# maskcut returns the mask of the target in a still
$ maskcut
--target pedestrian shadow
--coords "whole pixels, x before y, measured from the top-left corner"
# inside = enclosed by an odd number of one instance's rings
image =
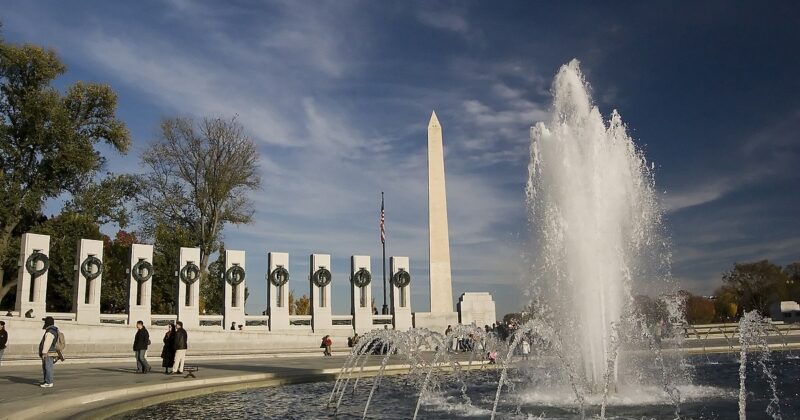
[[[97,367],[93,368],[90,368],[90,370],[104,371],[108,372],[123,373],[130,373],[134,374],[138,371],[137,370],[133,368],[120,368]]]
[[[25,384],[34,385],[38,386],[41,382],[40,380],[23,377],[13,376],[5,376],[4,379],[6,379],[11,382],[19,384]]]

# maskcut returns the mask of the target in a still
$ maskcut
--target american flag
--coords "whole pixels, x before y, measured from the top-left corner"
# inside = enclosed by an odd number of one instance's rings
[[[385,220],[384,203],[383,192],[382,195],[381,209],[380,220],[380,235],[382,244],[385,244]]]

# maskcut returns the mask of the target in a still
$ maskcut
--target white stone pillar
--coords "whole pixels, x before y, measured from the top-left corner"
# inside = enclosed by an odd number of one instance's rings
[[[36,318],[43,318],[46,311],[46,293],[48,274],[49,269],[39,273],[45,266],[42,260],[35,263],[31,260],[31,266],[27,267],[27,263],[32,254],[36,253],[44,255],[49,262],[49,245],[50,239],[49,235],[26,233],[21,237],[21,245],[18,276],[16,301],[15,310],[20,313],[20,316],[25,317],[27,312],[32,310],[32,316]],[[30,270],[39,275],[32,276]]]
[[[199,248],[192,248],[180,247],[179,252],[178,279],[178,292],[176,305],[178,320],[183,323],[184,328],[190,329],[199,327],[200,275],[199,268],[201,252]]]
[[[391,311],[393,315],[393,323],[396,330],[406,331],[412,327],[412,317],[410,297],[410,266],[408,257],[393,257],[390,257]],[[407,274],[400,274],[403,272]]]
[[[326,271],[331,275],[330,266],[330,254],[312,254],[310,257],[310,273],[309,277],[310,285],[312,324],[313,331],[323,331],[332,329],[331,291],[332,285],[332,276],[328,279],[327,284],[323,281],[321,287],[314,283],[315,273],[321,274]]]
[[[459,323],[464,324],[470,324],[474,323],[479,327],[483,327],[487,325],[492,325],[496,320],[496,308],[491,294],[487,292],[466,292],[461,295],[457,304],[459,316]]]
[[[288,282],[289,276],[289,254],[278,252],[268,252],[267,296],[269,321],[270,331],[275,331],[290,329],[289,316],[289,286]],[[278,287],[273,283],[284,283]],[[285,274],[281,269],[286,270]]]
[[[73,304],[72,309],[76,316],[76,322],[82,324],[100,324],[100,308],[102,273],[104,268],[103,263],[103,242],[99,240],[81,239],[76,253],[75,276],[73,291]]]
[[[151,322],[151,297],[153,266],[153,245],[132,244],[129,274],[128,278],[129,286],[128,325],[134,325],[138,321],[142,320],[146,327],[149,327]],[[139,282],[135,277],[136,273],[142,278]]]
[[[225,267],[224,298],[224,316],[223,329],[230,329],[232,323],[236,323],[237,329],[239,325],[245,325],[245,289],[246,285],[245,272],[245,251],[231,250],[226,250],[225,259]],[[235,268],[240,266],[241,270]]]
[[[372,296],[371,291],[372,287],[371,280],[370,256],[357,256],[355,255],[351,257],[351,275],[350,279],[351,295],[351,314],[353,317],[353,325],[355,332],[362,334],[374,329],[373,324]],[[364,269],[364,275],[370,279],[369,283],[360,287],[356,283],[355,276]]]

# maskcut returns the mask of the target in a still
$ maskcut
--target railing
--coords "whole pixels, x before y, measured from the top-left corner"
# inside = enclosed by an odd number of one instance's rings
[[[312,315],[289,315],[289,321],[290,325],[295,326],[306,326],[311,327]]]
[[[332,315],[332,325],[335,326],[347,326],[351,327],[353,324],[353,320],[352,315]]]
[[[47,312],[46,311],[45,316],[50,316],[54,318],[54,320],[61,321],[75,321],[76,319],[76,314],[74,313],[69,313],[51,312]]]
[[[254,329],[263,330],[261,329],[269,330],[269,315],[245,315],[245,326],[249,328],[249,327],[253,327]]]
[[[212,327],[214,326],[222,328],[223,319],[224,319],[223,315],[199,315],[200,327]]]
[[[126,324],[128,319],[128,314],[100,314],[100,321],[102,325],[102,323],[109,324]]]
[[[373,325],[392,325],[393,323],[393,315],[373,315]]]
[[[151,325],[158,326],[165,326],[177,322],[177,315],[171,314],[151,314]]]

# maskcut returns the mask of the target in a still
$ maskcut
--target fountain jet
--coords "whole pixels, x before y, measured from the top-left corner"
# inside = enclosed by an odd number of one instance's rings
[[[624,309],[630,303],[632,276],[643,276],[649,263],[644,255],[649,246],[662,243],[659,232],[661,217],[654,191],[653,177],[644,157],[628,134],[619,114],[614,110],[606,123],[593,101],[576,59],[561,68],[553,83],[554,100],[550,120],[532,127],[527,195],[536,249],[532,293],[536,310],[545,313],[560,336],[576,350],[573,356],[581,361],[587,389],[591,392],[601,392],[616,382],[619,362],[614,344],[617,339],[614,326],[620,324]]]

